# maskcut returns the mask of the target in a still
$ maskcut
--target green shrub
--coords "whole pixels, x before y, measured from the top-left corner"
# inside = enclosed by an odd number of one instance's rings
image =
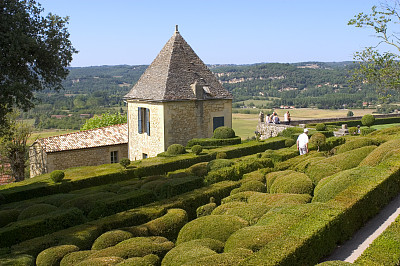
[[[213,138],[218,139],[226,139],[233,138],[235,137],[235,133],[233,129],[228,127],[223,126],[215,129],[213,134]]]
[[[327,138],[325,143],[324,150],[328,150],[328,151],[339,145],[344,144],[346,141],[347,140],[343,137],[330,137],[328,138]]]
[[[317,185],[321,179],[332,175],[341,171],[343,170],[340,168],[328,163],[322,163],[323,159],[322,161],[317,161],[313,163],[311,163],[309,167],[305,170],[305,172],[310,178],[315,185]]]
[[[265,175],[263,171],[262,170],[258,170],[256,171],[252,171],[254,172],[247,173],[243,175],[242,182],[253,181],[258,181],[262,183],[265,183]]]
[[[283,206],[292,205],[305,204],[311,202],[312,197],[308,194],[298,194],[278,193],[274,194],[262,193],[257,193],[259,194],[254,194],[249,197],[247,201],[249,203],[259,202],[271,207],[279,207]]]
[[[372,145],[370,146],[366,146],[349,151],[327,158],[316,163],[327,163],[337,167],[343,170],[349,169],[358,166],[361,161],[370,153],[377,147]]]
[[[128,159],[130,158],[121,158],[119,163],[120,163],[121,166],[126,169],[130,164],[132,162]]]
[[[214,239],[208,238],[204,238],[202,239],[196,239],[191,241],[185,242],[175,247],[168,252],[165,256],[162,261],[162,266],[167,266],[184,265],[185,263],[189,263],[195,259],[217,254],[217,252],[222,252],[224,243],[220,241]]]
[[[234,164],[233,161],[232,161],[228,159],[217,159],[210,161],[207,165],[207,171],[214,171],[221,168],[226,167],[232,166]]]
[[[255,181],[249,181],[242,183],[242,185],[238,188],[235,189],[231,191],[231,195],[241,192],[245,191],[249,191],[266,192],[266,188],[265,184],[259,181],[253,180]]]
[[[325,131],[326,129],[326,125],[323,123],[318,123],[317,125],[316,123],[315,129],[318,131]]]
[[[275,165],[275,171],[281,171],[289,169],[298,171],[297,169],[297,165],[304,163],[304,162],[309,160],[312,158],[317,157],[321,158],[324,157],[324,154],[319,152],[314,151],[310,151],[310,152],[302,156],[296,156],[286,160],[282,162],[277,162]],[[300,172],[305,172],[302,170],[300,170]]]
[[[296,141],[294,139],[290,138],[289,138],[285,140],[285,147],[290,147],[294,145],[295,143],[296,145]]]
[[[2,227],[12,222],[18,221],[17,220],[20,213],[20,211],[16,209],[10,209],[8,210],[0,210],[0,227]]]
[[[207,216],[203,216],[191,221],[184,226],[179,233],[176,243],[178,246],[182,243],[190,241],[195,239],[210,238],[225,242],[232,233],[243,227],[248,226],[248,222],[236,216],[224,215],[211,215]]]
[[[241,142],[241,137],[236,137],[232,138],[225,139],[205,138],[195,138],[188,141],[187,146],[189,148],[195,145],[199,145],[205,148],[215,148],[220,146],[224,146],[240,144]]]
[[[115,265],[124,261],[124,259],[120,257],[114,256],[106,256],[108,257],[90,258],[89,258],[76,265],[79,266],[98,266],[111,265]]]
[[[239,217],[247,221],[251,225],[255,224],[271,207],[261,202],[248,203],[242,202],[230,202],[228,203],[222,204],[213,210],[212,215],[230,215]]]
[[[170,145],[167,149],[167,153],[171,155],[177,155],[186,153],[185,147],[183,145],[179,144],[174,144]]]
[[[196,153],[194,154],[199,155],[202,151],[203,149],[201,145],[193,145],[191,149],[193,153]]]
[[[197,217],[206,216],[206,215],[210,215],[215,208],[217,207],[216,203],[212,202],[209,203],[204,205],[203,205],[197,208],[196,211]]]
[[[65,173],[63,171],[59,170],[54,170],[54,171],[50,173],[50,178],[56,183],[60,182],[64,179],[65,175]]]
[[[317,132],[318,133],[313,134],[310,139],[310,143],[315,145],[316,147],[317,145],[317,151],[320,151],[320,146],[321,148],[324,144],[325,146],[326,139],[325,135],[321,133]]]
[[[288,175],[296,172],[292,170],[287,170],[283,171],[279,171],[268,173],[265,177],[266,179],[267,191],[270,192],[270,189],[273,183],[277,177],[282,176]]]
[[[373,132],[377,130],[373,128],[361,128],[361,135],[364,136],[368,135]]]
[[[69,253],[63,257],[60,263],[60,266],[65,266],[76,265],[81,262],[85,260],[89,255],[94,253],[95,252],[97,251],[93,250],[84,250],[82,251],[77,251]]]
[[[398,265],[400,260],[400,216],[379,236],[374,240],[355,262],[360,265]]]
[[[349,127],[348,129],[349,135],[358,135],[359,133],[358,132],[358,128],[356,127]]]
[[[371,174],[376,173],[376,170],[370,167],[357,167],[357,168],[346,170],[333,175],[321,181],[316,187],[314,191],[314,196],[312,202],[326,202],[332,199],[341,192],[347,188],[351,185],[355,183],[360,179],[364,179],[367,176],[371,176]]]
[[[157,255],[151,254],[150,254],[143,257],[135,257],[124,260],[124,261],[117,264],[119,266],[133,266],[131,265],[138,266],[156,266],[160,265],[160,259]]]
[[[250,191],[244,191],[246,192],[241,192],[230,195],[229,196],[224,198],[221,200],[221,204],[225,204],[231,202],[248,202],[248,200],[252,195],[256,195],[260,194],[264,195],[265,193]]]
[[[107,192],[99,192],[95,193],[81,196],[79,196],[68,201],[67,201],[60,206],[60,208],[65,209],[75,207],[81,209],[86,215],[90,213],[94,209],[98,206],[103,203],[104,200],[116,196],[116,194],[115,193]]]
[[[357,138],[349,140],[345,143],[337,147],[336,148],[336,154],[338,154],[358,148],[359,148],[366,146],[377,145],[381,144],[375,139],[361,137],[357,137]]]
[[[76,197],[77,196],[71,193],[65,194],[67,193],[59,193],[61,194],[56,194],[48,196],[42,198],[42,203],[54,205],[54,206],[59,207],[64,203],[67,201],[72,199]]]
[[[169,209],[166,214],[161,217],[155,219],[148,222],[143,225],[147,228],[150,235],[156,236],[160,236],[165,237],[169,239],[176,239],[180,229],[188,222],[188,216],[186,211],[182,209]]]
[[[216,159],[226,159],[227,158],[227,154],[224,152],[218,152],[216,155]]]
[[[133,237],[132,233],[126,231],[120,230],[112,230],[107,232],[106,232],[99,236],[94,242],[91,249],[94,250],[99,250],[113,246],[125,240]]]
[[[374,116],[370,114],[367,114],[363,116],[361,120],[361,123],[365,126],[369,127],[373,125],[375,121],[375,117]]]
[[[299,173],[297,172],[284,176],[280,176],[276,178],[270,188],[270,193],[280,193],[303,194],[309,194],[311,195],[313,191],[313,184],[311,180],[308,176],[303,173]]]
[[[315,266],[346,266],[355,265],[355,264],[343,261],[337,260],[335,261],[326,261],[318,264]]]
[[[114,246],[99,250],[95,252],[88,256],[88,259],[96,258],[109,257],[119,257],[125,259],[133,257],[142,257],[146,255],[153,254],[162,257],[171,249],[174,247],[174,244],[167,239],[163,237],[155,236],[150,237],[134,237],[123,241],[119,243]]]
[[[63,257],[68,254],[72,252],[78,251],[79,249],[77,246],[73,245],[60,245],[62,246],[57,246],[49,248],[44,250],[40,253],[39,254],[36,259],[36,265],[39,266],[50,266],[55,265],[53,266],[59,265],[60,262]]]
[[[400,149],[400,139],[393,139],[382,144],[370,153],[361,161],[359,165],[362,166],[375,166],[382,162],[382,161],[388,153],[394,150]]]
[[[297,139],[297,135],[301,133],[303,133],[304,128],[294,127],[288,127],[279,134],[281,136],[288,138]]]
[[[208,174],[208,170],[207,168],[208,162],[202,162],[193,165],[186,169],[186,172],[192,175],[199,176],[199,177],[203,177]]]
[[[18,220],[22,220],[48,213],[58,210],[59,209],[55,206],[49,204],[45,204],[44,203],[40,204],[35,204],[26,208],[20,212],[19,217],[18,215]]]
[[[314,156],[308,157],[308,158],[303,155],[302,157],[305,157],[303,161],[297,164],[290,167],[289,169],[299,172],[304,172],[305,174],[307,170],[310,165],[314,165],[313,164],[326,158],[322,153],[318,153],[318,152],[316,153],[322,155],[320,156]],[[308,154],[310,154],[309,152]]]
[[[233,233],[228,239],[225,244],[225,252],[229,252],[239,248],[248,249],[256,252],[276,237],[276,234],[269,228],[265,226],[251,226],[242,228]]]
[[[13,254],[10,255],[0,256],[0,265],[5,266],[31,266],[35,265],[35,259],[33,256],[26,254],[19,255]]]
[[[241,249],[237,249],[237,250],[230,252],[211,255],[198,258],[188,263],[188,264],[193,265],[213,265],[226,266],[237,265],[243,261],[248,257],[252,255],[253,252],[251,250]]]

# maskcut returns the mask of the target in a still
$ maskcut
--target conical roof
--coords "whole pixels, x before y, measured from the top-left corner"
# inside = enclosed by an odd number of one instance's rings
[[[192,85],[196,83],[203,87],[204,93],[202,97],[205,99],[232,99],[232,95],[227,90],[223,88],[221,84],[214,75],[192,49],[176,29],[175,33],[168,41],[158,55],[131,90],[124,98],[127,99],[133,99],[153,101],[173,101],[197,99]]]

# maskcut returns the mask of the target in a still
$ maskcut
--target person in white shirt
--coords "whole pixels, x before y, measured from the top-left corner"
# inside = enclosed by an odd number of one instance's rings
[[[304,155],[304,154],[308,153],[308,141],[309,143],[308,134],[308,130],[306,127],[304,130],[304,133],[300,134],[297,140],[297,148],[300,154],[300,155]]]

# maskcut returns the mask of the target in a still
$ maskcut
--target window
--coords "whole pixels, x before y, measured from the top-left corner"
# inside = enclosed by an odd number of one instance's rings
[[[138,107],[138,132],[139,134],[146,133],[150,136],[150,110],[147,108]]]
[[[213,120],[213,131],[217,128],[223,126],[224,126],[224,117],[214,117]]]
[[[148,155],[146,153],[142,153],[142,158],[144,159],[148,158]]]
[[[112,151],[111,154],[111,163],[118,163],[118,151]]]

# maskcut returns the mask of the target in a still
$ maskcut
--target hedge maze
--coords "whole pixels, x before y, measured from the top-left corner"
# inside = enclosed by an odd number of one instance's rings
[[[400,127],[372,132],[366,136],[329,137],[319,150],[311,145],[309,154],[300,157],[291,139],[297,137],[286,132],[286,136],[220,147],[203,147],[200,153],[196,152],[152,158],[134,162],[126,168],[114,165],[68,169],[62,182],[55,182],[47,175],[0,188],[0,265],[254,265],[316,265],[339,244],[347,239],[396,195],[400,192]],[[353,264],[358,265],[398,265],[400,258],[399,219]],[[349,265],[343,262],[324,262],[319,265]]]

